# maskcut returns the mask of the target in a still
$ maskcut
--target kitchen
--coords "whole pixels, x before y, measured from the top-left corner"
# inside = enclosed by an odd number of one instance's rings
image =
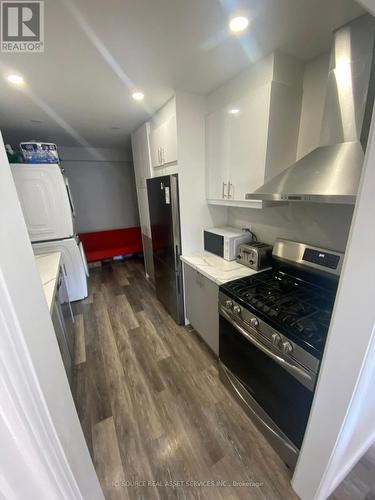
[[[132,97],[142,108],[129,132],[132,154],[109,148],[98,136],[102,131],[94,119],[90,137],[78,121],[66,120],[63,107],[52,110],[45,101],[38,116],[27,104],[38,88],[28,91],[30,55],[21,55],[19,66],[25,90],[3,83],[7,98],[1,128],[5,143],[15,148],[24,142],[24,156],[44,143],[59,159],[47,164],[10,162],[10,167],[31,239],[39,270],[47,252],[54,260],[55,277],[44,273],[43,285],[54,284],[60,293],[51,310],[55,338],[47,339],[54,356],[66,399],[56,402],[41,357],[46,348],[39,346],[37,372],[47,385],[44,391],[63,449],[70,448],[67,463],[85,498],[101,498],[92,460],[106,498],[176,497],[293,498],[327,498],[371,445],[371,425],[342,432],[349,406],[370,339],[358,334],[351,362],[345,366],[345,387],[340,385],[334,410],[327,420],[321,400],[338,376],[337,364],[347,356],[333,325],[339,321],[340,304],[335,298],[337,286],[344,297],[343,277],[348,267],[348,238],[357,235],[351,221],[360,214],[356,192],[367,187],[360,179],[366,146],[371,137],[373,18],[353,2],[338,2],[323,23],[320,14],[313,19],[322,36],[305,37],[297,28],[302,11],[284,28],[289,37],[265,45],[252,63],[206,85],[210,90],[198,93],[175,87],[161,107],[149,104],[153,88]],[[73,3],[63,2],[83,33],[109,65],[108,50]],[[272,4],[255,20],[228,40],[236,46],[255,30],[281,13]],[[54,212],[70,225],[59,234],[47,235]],[[235,486],[189,485],[191,481],[246,482],[247,490]],[[75,448],[64,429],[64,414],[75,434]],[[6,55],[1,66],[16,67],[16,54]],[[122,137],[123,129],[111,124],[109,136]],[[221,13],[219,27],[232,18],[232,12]],[[50,190],[44,180],[54,177],[58,187]],[[329,421],[324,440],[316,430]],[[111,60],[116,75],[125,78],[124,71]],[[356,498],[372,486],[363,481]],[[80,262],[79,271],[71,271],[67,264]],[[78,296],[71,293],[79,273]],[[372,235],[368,220],[365,228],[369,244]],[[85,253],[88,261],[88,286],[86,291]],[[329,376],[330,361],[337,367],[334,376]],[[337,456],[342,435],[347,445]],[[84,463],[85,473],[77,466],[77,456]],[[77,413],[66,381],[70,380]],[[311,466],[321,456],[321,469]],[[62,207],[75,215],[64,218]],[[80,146],[67,139],[68,131]],[[363,409],[361,416],[368,416],[371,408]],[[41,229],[38,212],[44,215]],[[163,483],[147,486],[144,481]],[[360,279],[357,263],[355,279]]]

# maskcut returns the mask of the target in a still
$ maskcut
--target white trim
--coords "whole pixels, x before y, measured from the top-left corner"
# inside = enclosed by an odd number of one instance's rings
[[[353,457],[353,461],[347,463],[345,467],[340,470],[332,483],[331,483],[324,494],[323,489],[323,483],[326,477],[326,474],[322,479],[320,487],[317,493],[317,498],[328,498],[335,490],[351,471],[355,465],[365,454],[374,443],[375,441],[375,432],[373,432],[366,441],[357,451]]]
[[[15,310],[11,302],[3,275],[0,272],[0,329],[2,333],[0,337],[1,354],[0,363],[0,378],[3,389],[7,391],[8,397],[12,404],[13,419],[7,418],[7,408],[1,407],[1,415],[3,420],[7,420],[8,427],[12,434],[18,436],[26,431],[29,442],[25,441],[22,453],[33,457],[33,467],[38,475],[46,476],[52,479],[50,486],[54,486],[61,497],[70,500],[83,500],[76,482],[71,470],[68,466],[67,460],[52,424],[50,415],[41,391],[29,353],[25,344]],[[37,458],[39,462],[39,466],[34,462]],[[16,413],[18,420],[14,418]],[[46,470],[41,470],[42,466]]]

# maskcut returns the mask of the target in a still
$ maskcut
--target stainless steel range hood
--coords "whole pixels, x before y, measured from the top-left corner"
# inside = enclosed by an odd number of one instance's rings
[[[276,176],[254,192],[246,194],[247,200],[294,201],[354,204],[358,189],[371,120],[375,89],[374,52],[375,30],[375,20],[369,14],[360,17],[334,32],[334,41],[332,50],[320,139],[320,146]]]

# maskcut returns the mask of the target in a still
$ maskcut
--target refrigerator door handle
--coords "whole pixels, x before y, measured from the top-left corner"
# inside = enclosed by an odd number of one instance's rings
[[[180,263],[180,254],[179,247],[177,244],[175,247],[175,251],[176,267],[176,271],[178,270]]]
[[[177,293],[179,298],[178,303],[178,312],[179,322],[181,325],[184,321],[183,287],[182,280],[182,267],[180,258],[181,252],[180,214],[179,211],[179,203],[178,184],[177,175],[170,175],[170,181],[172,218],[174,243],[175,259],[175,265],[176,283]]]

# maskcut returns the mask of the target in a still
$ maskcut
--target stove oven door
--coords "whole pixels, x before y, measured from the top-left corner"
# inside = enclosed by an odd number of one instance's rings
[[[291,365],[289,360],[283,359],[273,347],[250,327],[237,318],[233,318],[225,311],[221,310],[219,328],[219,356],[221,364],[221,376],[223,381],[238,398],[240,402],[253,420],[290,467],[294,468],[302,442],[313,398],[313,389],[306,387],[310,373],[303,374],[303,368],[298,365]],[[310,379],[310,386],[314,382]]]

